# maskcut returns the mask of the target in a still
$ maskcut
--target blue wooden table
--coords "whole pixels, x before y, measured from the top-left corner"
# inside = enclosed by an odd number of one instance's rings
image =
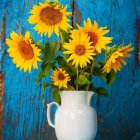
[[[98,113],[98,131],[96,140],[140,140],[140,61],[139,57],[140,49],[140,0],[66,0],[60,0],[64,5],[68,3],[69,11],[74,11],[75,20],[73,24],[78,23],[80,24],[82,20],[87,19],[89,16],[92,20],[96,20],[101,27],[107,25],[110,30],[109,35],[114,36],[114,43],[121,44],[124,40],[127,44],[131,41],[135,48],[133,55],[128,62],[128,66],[123,68],[122,72],[118,73],[118,78],[112,87],[107,87],[109,92],[109,97],[103,97],[93,96],[92,104],[96,109]],[[42,106],[41,84],[37,85],[35,82],[38,71],[32,71],[31,74],[25,73],[18,70],[16,68],[9,57],[6,51],[7,47],[4,42],[5,37],[9,37],[10,32],[14,30],[19,33],[23,33],[27,30],[31,31],[34,38],[37,40],[41,37],[37,33],[33,31],[33,26],[29,25],[27,21],[29,16],[29,12],[33,5],[39,3],[39,0],[0,0],[0,61],[1,65],[0,70],[4,75],[5,78],[4,83],[5,88],[4,97],[4,106],[3,110],[4,118],[3,116],[4,124],[3,131],[1,131],[4,140],[56,140],[55,134],[53,129],[49,127],[46,118],[46,112],[47,108]],[[53,99],[49,88],[45,94],[46,103],[50,103]],[[95,86],[104,85],[104,82],[96,77],[94,77]],[[43,41],[47,41],[45,37]]]

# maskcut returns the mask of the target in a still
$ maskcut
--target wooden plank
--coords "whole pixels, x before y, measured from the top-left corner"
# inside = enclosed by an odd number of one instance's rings
[[[4,122],[4,112],[3,114],[4,110],[4,76],[0,71],[0,140],[4,139],[3,138],[3,134]]]
[[[4,44],[6,36],[6,20],[5,16],[3,16],[2,21],[2,28],[0,34],[0,140],[4,139],[3,138],[3,134],[4,130],[3,132],[4,126],[4,75],[1,70],[2,68],[3,59],[5,51],[5,46]]]
[[[73,15],[72,18],[72,27],[75,28],[76,28],[76,24],[80,24],[82,21],[82,12],[79,10],[77,2],[75,0],[71,0],[71,6]]]
[[[36,84],[36,77],[39,71],[34,70],[30,73],[25,73],[18,70],[16,68],[12,61],[9,57],[7,53],[4,56],[4,61],[3,65],[2,70],[5,75],[5,104],[4,111],[5,117],[4,130],[3,135],[4,133],[4,140],[34,140],[41,139],[41,140],[45,139],[52,140],[56,140],[54,129],[53,129],[49,126],[48,125],[46,118],[46,109],[47,111],[46,105],[43,109],[42,101],[41,88],[41,84],[39,85]],[[28,24],[27,20],[29,16],[29,12],[34,4],[37,4],[41,1],[37,0],[21,0],[23,1],[15,0],[2,0],[2,3],[0,5],[1,17],[5,16],[7,20],[6,29],[6,36],[9,37],[11,31],[15,31],[15,32],[24,34],[25,31],[30,30],[32,35],[36,40],[40,40],[40,35],[39,35],[33,30],[33,26]],[[48,89],[45,94],[46,98],[46,103],[53,101],[52,95],[50,89]],[[68,0],[63,0],[61,4],[68,4],[69,6],[69,10],[71,10],[70,7],[70,1]],[[47,38],[43,38],[43,42],[45,42]],[[48,80],[50,79],[46,79],[44,80]]]
[[[137,38],[138,44],[135,49],[136,49],[135,54],[135,60],[137,65],[139,65],[140,63],[140,19],[137,19],[136,24],[136,25],[138,29],[138,37]]]
[[[140,67],[135,67],[134,55],[132,58],[127,61],[128,63],[127,67],[123,68],[123,70],[118,74],[118,78],[112,87],[107,87],[110,94],[108,98],[99,98],[99,99],[95,96],[93,99],[93,105],[96,109],[98,113],[99,122],[98,123],[98,131],[96,139],[104,140],[108,139],[121,140],[129,140],[136,139],[136,140],[140,139],[140,125],[139,121],[140,115],[139,111],[140,101],[140,83],[139,85],[140,77]],[[92,20],[96,20],[100,26],[105,26],[107,25],[110,31],[109,35],[114,37],[113,41],[118,44],[121,44],[124,40],[125,44],[132,42],[135,47],[138,46],[137,38],[138,30],[136,24],[136,20],[140,17],[139,14],[140,7],[137,6],[140,5],[140,0],[85,0],[81,1],[79,0],[75,0],[78,4],[79,10],[82,11],[83,19],[87,19],[89,16]],[[98,77],[94,77],[94,84],[98,87],[105,86],[104,82]]]

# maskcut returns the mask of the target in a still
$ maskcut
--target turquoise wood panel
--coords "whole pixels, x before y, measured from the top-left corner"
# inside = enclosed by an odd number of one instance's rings
[[[109,91],[109,98],[93,96],[92,104],[96,109],[98,113],[98,131],[97,135],[96,140],[140,140],[140,115],[139,111],[140,105],[140,66],[135,56],[137,56],[139,50],[138,47],[138,33],[140,29],[139,21],[140,17],[140,0],[75,0],[73,5],[73,0],[60,0],[64,4],[68,3],[70,11],[74,11],[76,18],[76,22],[80,23],[83,19],[87,19],[89,17],[93,20],[97,20],[97,21],[101,27],[107,25],[110,30],[109,36],[110,35],[114,37],[114,42],[119,44],[123,42],[129,43],[130,41],[134,44],[135,48],[135,52],[132,57],[128,62],[128,66],[123,69],[122,72],[118,73],[118,78],[112,87],[107,87]],[[3,53],[3,51],[0,51],[0,60],[4,54],[4,60],[2,64],[2,71],[5,75],[5,103],[4,114],[5,123],[3,132],[4,140],[56,140],[55,134],[53,129],[49,127],[46,118],[46,105],[43,109],[42,102],[41,85],[36,85],[35,81],[38,71],[33,71],[29,74],[17,70],[13,64],[7,53]],[[9,37],[10,32],[14,30],[19,33],[23,33],[27,30],[32,31],[32,34],[37,41],[40,37],[37,33],[33,31],[32,26],[28,24],[27,19],[29,15],[29,12],[33,4],[37,4],[40,0],[0,0],[0,29],[2,32],[2,20],[4,16],[6,19],[6,36]],[[53,100],[51,93],[51,89],[48,89],[45,94],[47,104]],[[105,85],[101,79],[94,77],[93,82],[98,86]],[[3,43],[1,43],[3,50],[7,46]],[[44,43],[48,38],[43,38]],[[49,80],[48,78],[43,80]],[[1,34],[1,38],[3,37]],[[56,38],[55,36],[52,38]]]

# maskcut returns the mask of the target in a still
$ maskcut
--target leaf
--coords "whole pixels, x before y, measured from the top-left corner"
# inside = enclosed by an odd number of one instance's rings
[[[102,73],[101,70],[101,69],[102,68],[96,67],[95,66],[93,74],[97,76],[102,78],[105,82],[107,81],[106,77],[106,73]]]
[[[38,75],[38,77],[36,81],[38,83],[42,80],[43,76],[44,76],[42,70]]]
[[[59,62],[58,63],[59,67],[63,68],[63,70],[66,70],[67,74],[68,72],[70,76],[73,76],[74,74],[73,70],[71,68],[63,57],[60,56],[55,59]]]
[[[84,75],[86,77],[90,76],[90,73],[83,70],[80,70],[80,75]]]
[[[47,64],[49,65],[45,65],[47,66],[43,69],[42,70],[38,75],[37,81],[35,82],[39,83],[42,79],[44,77],[48,76],[50,72],[51,68],[51,64]]]
[[[62,56],[58,56],[56,59],[58,62],[59,66],[63,67],[67,67],[68,65],[64,58]]]
[[[61,44],[59,41],[51,41],[53,42],[48,42],[46,43],[44,49],[43,47],[43,52],[44,56],[43,59],[46,60],[52,60],[56,57],[56,53],[59,51]]]
[[[53,97],[55,101],[56,102],[61,105],[61,100],[60,93],[58,92],[53,92]]]
[[[53,88],[52,93],[53,93],[53,97],[55,101],[56,102],[61,105],[61,99],[59,91],[60,90],[56,87],[51,87]]]
[[[111,72],[106,75],[106,79],[107,79],[106,83],[109,85],[111,85],[115,80],[117,76],[117,75],[114,71],[113,69]]]
[[[62,37],[64,42],[69,42],[69,34],[65,31],[61,29],[60,28],[60,33]]]
[[[73,75],[78,73],[77,72],[77,71],[74,65],[72,65],[72,62],[69,62],[68,64],[68,68],[69,66],[72,71]]]
[[[108,92],[105,88],[101,87],[97,88],[95,88],[95,92],[100,96],[108,96]]]
[[[91,82],[87,79],[88,78],[83,75],[79,75],[79,77],[73,82],[76,84],[80,85],[89,84]]]
[[[97,76],[101,75],[100,74],[100,68],[98,67],[94,67],[94,69],[93,74]]]
[[[38,40],[40,41],[35,42],[36,45],[40,48],[42,40]]]
[[[68,84],[67,89],[64,89],[70,91],[68,90],[72,91],[75,91],[75,88],[73,86],[69,85]]]
[[[106,84],[111,85],[115,80],[117,75],[114,71],[113,69],[110,73],[104,73],[100,70],[103,68],[104,63],[103,62],[99,62],[100,67],[99,65],[99,67],[95,67],[94,69],[94,73],[93,71],[94,75],[101,77],[106,83]]]
[[[44,84],[43,82],[43,88],[45,89],[52,84],[50,83],[45,82]]]

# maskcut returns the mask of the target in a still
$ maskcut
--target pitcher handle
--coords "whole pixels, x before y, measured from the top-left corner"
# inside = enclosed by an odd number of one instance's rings
[[[53,102],[49,104],[47,104],[47,109],[48,107],[47,112],[48,123],[51,127],[55,128],[55,126],[52,122],[51,117],[51,112],[50,111],[52,106],[55,105],[58,107],[61,105],[57,104],[59,103]]]

